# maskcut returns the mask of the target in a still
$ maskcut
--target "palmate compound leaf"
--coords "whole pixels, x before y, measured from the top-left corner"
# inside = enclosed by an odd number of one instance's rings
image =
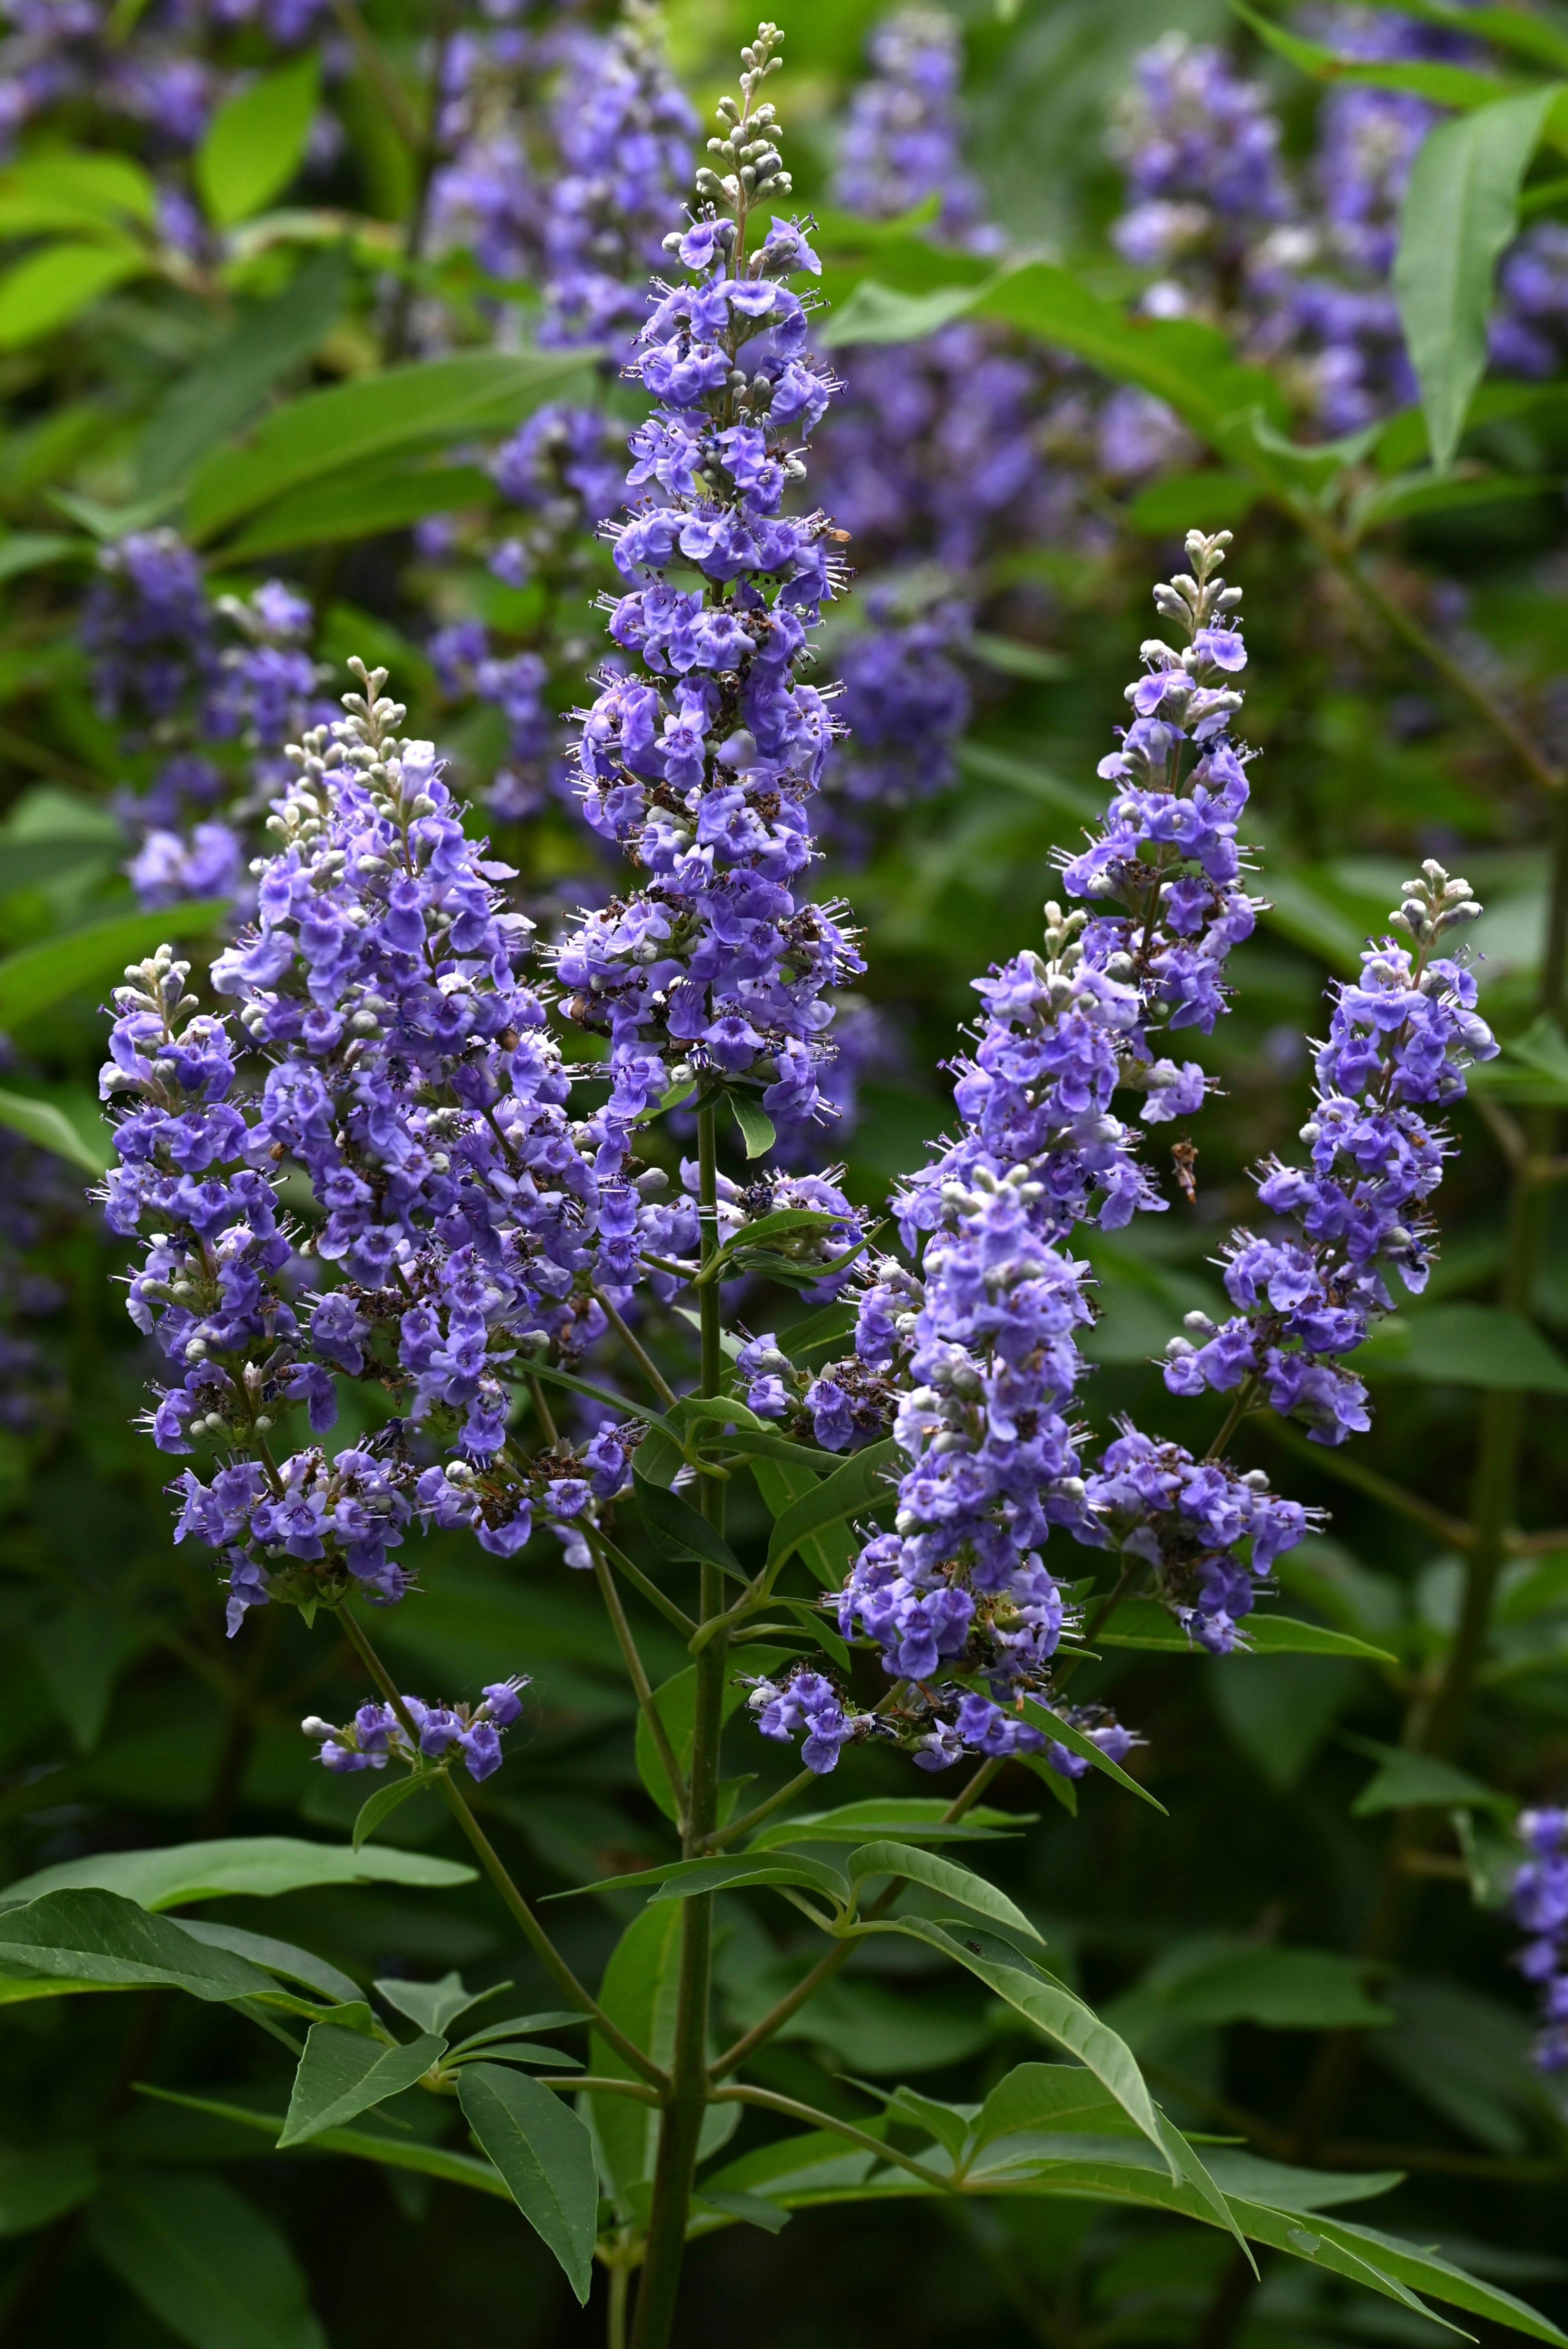
[[[597,2217],[598,2182],[590,2132],[577,2116],[551,2091],[525,2074],[482,2063],[462,2067],[458,2091],[462,2111],[477,2141],[499,2170],[517,2205],[559,2261],[580,2304],[587,2304],[591,2280]]]
[[[285,2236],[269,2220],[224,2183],[208,2177],[145,2171],[119,2173],[91,2208],[88,2224],[93,2249],[174,2336],[196,2349],[327,2349],[326,2337],[307,2302],[306,2282]]]
[[[857,1887],[872,1877],[888,1876],[919,1884],[1041,1947],[1044,1943],[1036,1928],[1011,1899],[983,1878],[949,1859],[909,1844],[893,1840],[877,1840],[852,1852],[847,1864],[850,1878]]]
[[[57,1864],[0,1890],[0,1909],[63,1889],[90,1887],[115,1893],[151,1911],[230,1895],[268,1897],[320,1885],[387,1882],[435,1889],[472,1881],[476,1872],[468,1866],[418,1853],[372,1846],[356,1851],[347,1845],[327,1845],[288,1836],[215,1839],[144,1851],[109,1853]]]
[[[426,2032],[407,2044],[389,2046],[325,2022],[312,2024],[294,2081],[286,2119],[278,2141],[279,2150],[306,2141],[346,2122],[414,2085],[445,2052],[445,2039]]]

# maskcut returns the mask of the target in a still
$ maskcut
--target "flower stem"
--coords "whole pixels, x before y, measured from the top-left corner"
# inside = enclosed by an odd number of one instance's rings
[[[682,1834],[689,1800],[688,1791],[628,1619],[610,1568],[597,1546],[590,1541],[594,1553],[594,1572],[639,1706],[669,1784]]]
[[[596,1287],[593,1293],[613,1328],[649,1385],[666,1407],[673,1406],[679,1399],[631,1329],[602,1289]]]
[[[449,1773],[441,1772],[441,1795],[524,1936],[559,1988],[583,2012],[590,2015],[601,2035],[642,2078],[662,2092],[669,2085],[666,2075],[604,2013],[551,1942]],[[337,1610],[344,1631],[367,1671],[396,1713],[417,1749],[418,1736],[400,1692],[360,1626],[347,1607]]]
[[[707,1893],[683,1901],[670,2094],[661,2119],[646,2253],[633,2324],[633,2349],[666,2349],[673,2328],[693,2175],[710,2090],[708,2063],[714,1896]],[[682,1844],[686,1857],[701,1853],[716,1825],[723,1694],[728,1663],[728,1634],[721,1629],[694,1659],[695,1692],[692,1747]],[[701,1244],[704,1264],[718,1253],[716,1100],[711,1096],[698,1103]],[[700,1290],[702,1392],[718,1393],[723,1363],[719,1284]],[[724,1613],[723,1577],[719,1568],[704,1560],[700,1567],[700,1626]],[[705,1477],[699,1496],[701,1512],[717,1534],[724,1532],[724,1483]]]

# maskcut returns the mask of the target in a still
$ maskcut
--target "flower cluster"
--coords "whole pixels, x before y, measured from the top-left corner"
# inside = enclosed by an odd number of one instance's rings
[[[1521,1971],[1538,1988],[1543,2026],[1536,2044],[1536,2063],[1550,2074],[1568,2070],[1568,1811],[1555,1807],[1521,1812],[1517,1831],[1534,1855],[1515,1872],[1511,1900],[1516,1920],[1532,1937],[1517,1959]]]
[[[836,203],[864,219],[895,219],[936,201],[936,231],[944,243],[993,251],[1001,241],[982,221],[983,202],[978,185],[963,166],[956,103],[963,67],[958,32],[950,17],[933,8],[909,5],[875,27],[867,47],[873,72],[854,95],[842,127],[831,194]]]
[[[268,581],[246,596],[209,599],[199,559],[171,529],[130,533],[102,550],[99,575],[84,606],[80,637],[91,658],[95,697],[100,714],[120,725],[127,752],[151,751],[160,762],[148,790],[120,794],[119,812],[139,844],[127,870],[142,905],[152,909],[192,896],[239,895],[250,821],[287,773],[281,747],[313,715],[319,672],[305,648],[313,623],[311,606],[282,582]],[[230,742],[245,753],[248,772],[238,781],[208,754]]]
[[[228,1022],[200,1013],[168,948],[119,990],[104,1095],[131,1094],[107,1194],[113,1229],[148,1232],[148,1257],[130,1286],[130,1309],[176,1373],[151,1416],[161,1448],[188,1453],[197,1439],[227,1441],[241,1454],[206,1482],[187,1471],[181,1528],[218,1549],[229,1568],[231,1622],[267,1596],[334,1603],[354,1586],[385,1604],[402,1596],[409,1576],[391,1557],[412,1521],[469,1524],[483,1546],[508,1554],[528,1537],[536,1510],[568,1526],[624,1483],[628,1439],[602,1428],[582,1456],[560,1442],[524,1469],[504,1458],[513,1385],[550,1348],[570,1354],[595,1341],[640,1275],[639,1251],[694,1246],[695,1213],[644,1201],[628,1169],[627,1125],[608,1112],[574,1123],[557,1047],[544,1035],[544,1006],[521,976],[531,925],[507,909],[496,884],[510,873],[467,839],[431,747],[396,734],[403,712],[361,667],[366,694],[347,696],[348,719],[311,732],[294,753],[302,773],[270,821],[277,849],[257,864],[257,921],[213,966],[214,987],[240,1000],[238,1026],[268,1067],[260,1092],[235,1099],[234,1039]],[[332,1427],[338,1377],[366,1379],[400,1398],[406,1415],[363,1445],[330,1457],[312,1445],[275,1464],[262,1440],[282,1407],[302,1402],[318,1435]],[[289,1167],[308,1180],[317,1220],[297,1246],[280,1220],[276,1185]],[[429,1468],[428,1432],[447,1431],[445,1464]],[[306,1293],[312,1264],[337,1276],[335,1286]]]
[[[1433,1236],[1427,1203],[1438,1185],[1449,1144],[1424,1112],[1462,1099],[1469,1062],[1494,1057],[1499,1047],[1476,1009],[1477,982],[1462,958],[1432,952],[1448,929],[1480,914],[1468,885],[1428,859],[1392,919],[1410,943],[1389,937],[1366,947],[1358,980],[1334,985],[1329,1038],[1317,1052],[1315,1104],[1301,1136],[1310,1154],[1305,1167],[1268,1161],[1256,1179],[1260,1203],[1280,1222],[1267,1237],[1238,1229],[1226,1248],[1223,1280],[1236,1313],[1217,1327],[1199,1315],[1187,1317],[1192,1335],[1169,1341],[1165,1376],[1171,1392],[1190,1396],[1206,1391],[1260,1392],[1276,1411],[1303,1419],[1313,1440],[1333,1445],[1369,1424],[1365,1386],[1338,1359],[1362,1343],[1374,1319],[1392,1309],[1386,1275],[1393,1269],[1412,1294],[1427,1285]]]
[[[898,1393],[893,1432],[911,1464],[899,1481],[894,1529],[863,1547],[837,1603],[840,1631],[872,1638],[899,1692],[878,1713],[929,1767],[942,1767],[961,1753],[1041,1752],[1046,1739],[1015,1705],[1022,1695],[1045,1695],[1069,1611],[1042,1554],[1054,1528],[1146,1562],[1165,1601],[1205,1644],[1223,1651],[1271,1559],[1301,1537],[1307,1513],[1270,1495],[1266,1481],[1144,1439],[1129,1427],[1087,1475],[1071,1411],[1084,1364],[1076,1341],[1092,1319],[1087,1268],[1061,1245],[1082,1220],[1113,1226],[1164,1204],[1112,1103],[1118,1088],[1141,1093],[1145,1124],[1195,1112],[1206,1090],[1201,1066],[1157,1058],[1150,1039],[1161,1027],[1209,1028],[1224,1007],[1223,956],[1251,926],[1257,906],[1241,889],[1236,825],[1248,796],[1243,757],[1230,739],[1244,654],[1236,605],[1220,570],[1227,536],[1188,538],[1193,570],[1155,589],[1156,608],[1188,638],[1181,654],[1158,639],[1143,647],[1146,675],[1127,690],[1134,720],[1100,771],[1116,787],[1106,825],[1064,875],[1094,911],[1047,910],[1046,956],[1025,954],[977,985],[990,1016],[954,1091],[963,1131],[894,1200],[907,1247],[925,1240],[919,1271],[888,1257],[875,1267],[859,1308],[857,1362]],[[771,1377],[789,1404],[784,1377],[761,1352],[742,1366],[756,1396]]]
[[[391,1757],[415,1770],[429,1763],[445,1768],[460,1754],[470,1777],[477,1782],[491,1776],[502,1764],[501,1733],[516,1723],[524,1712],[520,1692],[530,1683],[526,1675],[515,1675],[506,1681],[485,1685],[479,1704],[431,1705],[406,1693],[397,1704],[370,1702],[359,1705],[350,1723],[336,1728],[315,1715],[301,1723],[304,1733],[320,1740],[317,1759],[336,1775],[384,1769]]]
[[[820,511],[796,519],[782,512],[784,492],[805,476],[801,442],[822,415],[834,386],[806,349],[806,308],[784,280],[819,266],[799,226],[775,217],[762,244],[748,252],[744,230],[753,203],[787,192],[772,108],[757,101],[774,37],[770,27],[748,54],[742,101],[723,100],[716,150],[730,173],[699,173],[702,206],[689,230],[667,240],[688,281],[660,289],[631,367],[659,404],[632,437],[629,519],[611,527],[615,561],[628,591],[610,605],[610,635],[639,667],[602,673],[599,696],[584,716],[579,758],[587,822],[602,838],[621,844],[649,876],[646,886],[592,913],[556,949],[572,1019],[608,1035],[618,1112],[632,1116],[672,1084],[699,1080],[761,1090],[763,1110],[802,1119],[829,1112],[819,1081],[831,1057],[826,993],[864,967],[833,907],[812,905],[799,891],[815,858],[805,804],[818,784],[832,728],[826,697],[804,677],[822,605],[842,584],[833,529]],[[665,576],[675,566],[697,572],[701,585],[680,588]]]

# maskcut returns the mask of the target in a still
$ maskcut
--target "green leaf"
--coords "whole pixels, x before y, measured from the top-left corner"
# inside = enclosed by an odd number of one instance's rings
[[[569,2010],[551,2010],[503,2019],[466,2036],[452,2052],[457,2054],[463,2054],[490,2041],[506,2038],[529,2032],[582,2026],[589,2020],[586,2013]],[[379,1985],[384,1993],[395,1985]],[[448,1976],[448,1982],[459,1981],[457,1976]]]
[[[1096,2078],[1079,2065],[1026,2063],[1016,2066],[989,2092],[971,2128],[975,2150],[997,2140],[1027,2133],[1081,2130],[1111,2133],[1132,2129],[1134,2125]]]
[[[280,70],[253,81],[219,107],[194,157],[194,180],[210,220],[220,229],[229,229],[259,212],[288,186],[299,169],[316,115],[319,93],[319,57],[314,47]]]
[[[351,1848],[357,1854],[387,1816],[398,1809],[413,1795],[434,1785],[436,1773],[414,1771],[383,1785],[362,1804],[355,1818],[351,1837]]]
[[[562,394],[583,372],[584,354],[479,351],[400,366],[378,375],[303,395],[266,417],[244,443],[216,450],[202,465],[192,486],[185,514],[187,534],[200,541],[312,481],[381,454],[430,446],[518,422],[545,399]]]
[[[158,1986],[179,1988],[205,2002],[267,1995],[275,1987],[267,1974],[241,1958],[194,1940],[174,1920],[150,1915],[133,1901],[107,1891],[83,1889],[57,1890],[0,1914],[0,1967],[99,1987]]]
[[[119,241],[112,243],[57,243],[28,257],[0,275],[0,350],[16,349],[65,325],[113,287],[145,271],[148,260],[133,243]]]
[[[1138,531],[1156,537],[1179,534],[1194,526],[1212,531],[1240,524],[1266,492],[1262,483],[1237,473],[1217,471],[1174,475],[1158,481],[1132,501],[1127,516]]]
[[[776,1132],[772,1121],[755,1100],[739,1090],[728,1089],[726,1095],[736,1125],[741,1134],[746,1157],[751,1160],[763,1156],[776,1143]]]
[[[231,1951],[265,1971],[304,1984],[330,2000],[347,2005],[362,2004],[362,1992],[357,1983],[326,1961],[275,1938],[206,1920],[180,1919],[181,1930],[209,1946]]]
[[[1173,2178],[1178,2174],[1164,2144],[1162,2117],[1154,2106],[1130,2048],[1061,1982],[1029,1963],[1015,1948],[987,1934],[913,1917],[885,1920],[862,1929],[868,1932],[895,1932],[921,1941],[971,1971],[1046,2036],[1071,2053],[1105,2087],[1147,2140],[1165,2155]]]
[[[654,1692],[654,1702],[682,1775],[690,1771],[694,1735],[697,1666],[691,1665],[661,1684]],[[675,1803],[644,1713],[639,1709],[635,1740],[636,1764],[646,1791],[667,1818],[676,1821]],[[746,1691],[732,1679],[725,1686],[722,1715],[726,1723],[745,1700]],[[745,1660],[759,1671],[766,1671],[765,1651],[754,1651]]]
[[[1568,2335],[1517,2297],[1476,2279],[1431,2251],[1393,2236],[1342,2220],[1316,2218],[1313,2226],[1332,2242],[1363,2257],[1399,2282],[1488,2320],[1563,2348]]]
[[[0,1908],[67,1888],[92,1887],[121,1896],[151,1911],[229,1895],[267,1897],[324,1884],[387,1882],[433,1889],[473,1881],[476,1871],[466,1865],[417,1853],[374,1846],[357,1852],[346,1845],[326,1845],[289,1837],[254,1837],[199,1842],[145,1851],[109,1853],[55,1864],[0,1890]]]
[[[163,941],[205,935],[231,908],[227,898],[186,901],[153,913],[116,916],[18,949],[0,960],[0,1028],[12,1029],[79,988],[119,982],[126,964],[145,958]]]
[[[85,2146],[61,2143],[22,2147],[0,2145],[0,2237],[12,2237],[37,2230],[86,2201],[97,2189],[98,2174],[93,2153]]]
[[[1260,1611],[1246,1619],[1243,1635],[1250,1651],[1262,1654],[1303,1653],[1351,1657],[1387,1664],[1397,1661],[1392,1654],[1354,1636],[1299,1619]],[[1121,1601],[1106,1626],[1095,1633],[1096,1648],[1119,1648],[1174,1653],[1200,1653],[1186,1631],[1158,1599],[1133,1599]]]
[[[1497,259],[1517,233],[1520,187],[1552,104],[1567,84],[1551,84],[1483,106],[1430,129],[1414,159],[1404,200],[1392,282],[1420,395],[1434,466],[1441,472],[1452,462],[1474,391],[1486,367],[1488,325]]]
[[[306,546],[348,542],[401,529],[428,516],[489,505],[497,494],[491,476],[478,466],[462,465],[412,471],[405,469],[363,481],[354,477],[296,492],[265,511],[224,548],[224,560],[251,561]]]
[[[639,1475],[634,1455],[633,1487],[638,1508],[655,1549],[667,1560],[679,1561],[699,1558],[743,1582],[747,1579],[727,1543],[697,1510],[678,1493]]]
[[[836,305],[818,330],[818,339],[828,348],[919,342],[937,333],[972,309],[982,288],[970,285],[945,286],[928,293],[903,293],[870,276],[860,278],[846,300]]]
[[[192,2349],[327,2349],[326,2336],[308,2305],[306,2282],[286,2240],[273,2224],[226,2185],[208,2176],[149,2171],[119,2173],[92,2207],[88,2224],[93,2249],[156,2317]]]
[[[1166,1816],[1165,1807],[1152,1795],[1100,1750],[1094,1741],[1033,1696],[1025,1696],[1023,1702],[1025,1714],[1032,1723],[1083,1758]]]
[[[892,1488],[882,1471],[901,1455],[901,1449],[890,1436],[852,1455],[844,1465],[790,1505],[774,1521],[767,1555],[770,1568],[784,1562],[805,1537],[892,1498]]]
[[[0,178],[0,186],[8,195],[24,194],[37,203],[65,203],[85,214],[109,220],[120,214],[151,227],[157,217],[158,188],[152,177],[138,163],[124,154],[61,148],[12,160]]]
[[[581,2060],[545,2043],[504,2039],[485,2042],[470,2049],[450,2052],[444,2061],[448,2067],[477,2060],[514,2062],[541,2068],[566,2071],[584,2069]]]
[[[1492,1808],[1512,1813],[1515,1798],[1490,1788],[1457,1766],[1438,1757],[1416,1751],[1392,1747],[1360,1738],[1354,1741],[1357,1749],[1378,1759],[1380,1766],[1352,1804],[1352,1816],[1365,1817],[1393,1810],[1426,1807],[1452,1808],[1456,1806]]]
[[[872,1797],[821,1813],[808,1814],[764,1826],[753,1837],[747,1848],[755,1851],[812,1842],[861,1843],[869,1837],[891,1837],[905,1844],[996,1840],[1033,1822],[1031,1815],[1008,1813],[978,1805],[960,1821],[950,1821],[946,1815],[950,1806],[945,1797]]]
[[[791,1324],[781,1335],[780,1345],[792,1361],[803,1364],[811,1354],[822,1352],[840,1345],[853,1334],[857,1323],[857,1308],[851,1303],[833,1303]]]
[[[752,1457],[751,1471],[760,1495],[775,1521],[784,1516],[793,1506],[819,1489],[821,1481],[813,1470],[793,1462],[784,1463],[766,1454]],[[801,1537],[794,1545],[806,1567],[826,1590],[839,1590],[857,1543],[850,1529],[843,1521]]]
[[[1356,86],[1406,91],[1440,106],[1467,109],[1488,105],[1507,94],[1508,85],[1491,76],[1463,67],[1429,59],[1362,59],[1338,54],[1321,43],[1297,36],[1244,5],[1244,0],[1230,0],[1235,14],[1269,47],[1314,78]]]
[[[1037,765],[986,744],[966,739],[958,745],[957,761],[963,774],[982,781],[1001,783],[1055,811],[1071,821],[1092,823],[1104,815],[1103,802],[1085,788]]]
[[[282,295],[242,308],[236,322],[191,370],[181,376],[153,414],[139,443],[137,485],[145,495],[167,489],[182,480],[209,450],[246,421],[285,375],[310,356],[338,319],[348,287],[351,269],[345,247],[327,247],[306,263]]]
[[[561,1387],[608,1406],[619,1415],[629,1414],[642,1419],[644,1423],[675,1443],[676,1433],[667,1416],[657,1410],[542,1362],[529,1362],[526,1374],[547,1384]]]
[[[8,579],[83,553],[82,540],[49,533],[12,532],[0,538],[0,580]],[[13,883],[5,894],[23,884]]]
[[[445,2051],[445,2039],[425,2033],[410,2044],[389,2047],[324,2021],[311,2026],[295,2079],[285,2127],[277,2141],[280,2151],[354,2119],[358,2115],[415,2085]]]
[[[476,1992],[468,1992],[459,1972],[452,1971],[432,1983],[400,1978],[377,1979],[374,1986],[380,1998],[418,2025],[423,2034],[443,2034],[462,2015],[511,1987],[509,1982],[498,1983],[490,1989]],[[524,2023],[538,2025],[544,2018],[532,2017],[492,2026],[494,2030],[505,2032],[523,2027]]]
[[[1264,1945],[1222,1951],[1146,1992],[1133,1992],[1128,1998],[1147,2005],[1147,2013],[1196,2026],[1220,2026],[1246,2021],[1272,2029],[1319,2030],[1376,2028],[1394,2023],[1394,2011],[1368,1996],[1363,1981],[1365,1969],[1353,1960],[1327,1951]]]
[[[597,2214],[598,2186],[592,2141],[585,2124],[555,2094],[526,2075],[480,2063],[460,2072],[459,2095],[462,2111],[477,2140],[503,2176],[515,2203],[558,2260],[580,2304],[587,2303],[591,2282]]]
[[[1362,1375],[1496,1390],[1568,1394],[1568,1362],[1524,1315],[1508,1309],[1460,1300],[1400,1317],[1396,1326],[1376,1333],[1347,1358],[1347,1365]]]
[[[682,1914],[679,1904],[649,1905],[627,1926],[607,1965],[598,1993],[599,2005],[618,2027],[657,2063],[668,2065],[673,2052]],[[659,2116],[649,2106],[620,2095],[598,2095],[590,2099],[594,2127],[618,2210],[629,2214],[638,2189],[652,2177],[658,2140]],[[589,2041],[589,2068],[592,2075],[628,2080],[636,2076],[628,2063],[595,2032]]]
[[[489,2160],[421,2142],[404,2133],[373,2126],[365,2129],[331,2129],[311,2142],[316,2152],[365,2158],[483,2191],[502,2199],[512,2199],[504,2182]],[[257,2110],[254,2106],[163,2089],[146,2083],[136,2083],[137,2094],[256,2131],[275,2143],[284,2125],[284,2116]]]
[[[66,1160],[91,1177],[100,1178],[113,1159],[106,1131],[102,1151],[91,1149],[83,1132],[56,1103],[9,1091],[0,1091],[0,1125],[23,1135],[26,1139]]]
[[[976,1873],[936,1854],[900,1841],[877,1839],[853,1851],[848,1861],[849,1877],[858,1886],[867,1878],[885,1875],[915,1882],[943,1896],[1043,1947],[1044,1936],[1009,1897]]]
[[[654,1900],[680,1900],[745,1886],[788,1886],[813,1889],[826,1898],[836,1909],[847,1909],[850,1885],[839,1870],[805,1857],[774,1857],[766,1853],[722,1854],[676,1861],[606,1878],[546,1898],[558,1900],[612,1889],[653,1887]]]

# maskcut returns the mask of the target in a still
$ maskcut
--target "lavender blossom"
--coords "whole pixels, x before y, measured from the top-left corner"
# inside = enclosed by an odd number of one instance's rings
[[[459,1754],[470,1777],[477,1783],[490,1777],[502,1764],[501,1734],[522,1716],[521,1691],[529,1684],[529,1675],[515,1675],[504,1682],[486,1685],[478,1704],[431,1705],[416,1696],[404,1694],[399,1705],[370,1701],[358,1706],[350,1723],[337,1728],[314,1715],[300,1723],[305,1733],[320,1741],[317,1759],[331,1772],[344,1775],[366,1769],[382,1770],[392,1757],[414,1771],[445,1770]]]
[[[867,47],[873,72],[852,98],[842,130],[831,191],[834,202],[864,219],[892,220],[937,200],[936,230],[943,242],[988,252],[999,249],[997,231],[983,223],[983,201],[978,185],[963,166],[957,109],[962,62],[958,29],[950,18],[934,8],[905,7],[875,27]]]
[[[752,202],[787,192],[772,107],[753,105],[777,36],[766,27],[748,57],[742,105],[723,101],[722,160],[747,146],[746,178],[698,173],[701,207],[689,230],[665,240],[691,282],[661,290],[632,367],[660,405],[632,438],[629,520],[611,528],[616,564],[628,589],[609,609],[611,635],[639,669],[603,672],[599,697],[584,717],[579,759],[587,822],[599,835],[633,850],[649,883],[588,916],[556,950],[569,1019],[608,1034],[612,1115],[634,1117],[672,1084],[698,1081],[760,1091],[763,1109],[802,1119],[831,1113],[819,1081],[832,1056],[826,992],[864,968],[835,911],[795,894],[814,858],[805,803],[818,785],[833,727],[826,697],[802,676],[823,605],[843,585],[834,530],[820,511],[796,520],[780,512],[785,489],[804,477],[803,442],[826,408],[834,383],[806,350],[806,309],[783,280],[819,266],[798,225],[775,217],[762,246],[748,253],[744,230]],[[663,574],[678,563],[699,573],[702,586],[675,588]]]
[[[1512,1908],[1517,1921],[1532,1936],[1516,1960],[1526,1979],[1537,1986],[1542,2026],[1536,2044],[1535,2061],[1542,2071],[1554,2075],[1568,2070],[1568,1812],[1559,1807],[1522,1811],[1517,1824],[1519,1834],[1534,1856],[1517,1869],[1512,1885]]]

